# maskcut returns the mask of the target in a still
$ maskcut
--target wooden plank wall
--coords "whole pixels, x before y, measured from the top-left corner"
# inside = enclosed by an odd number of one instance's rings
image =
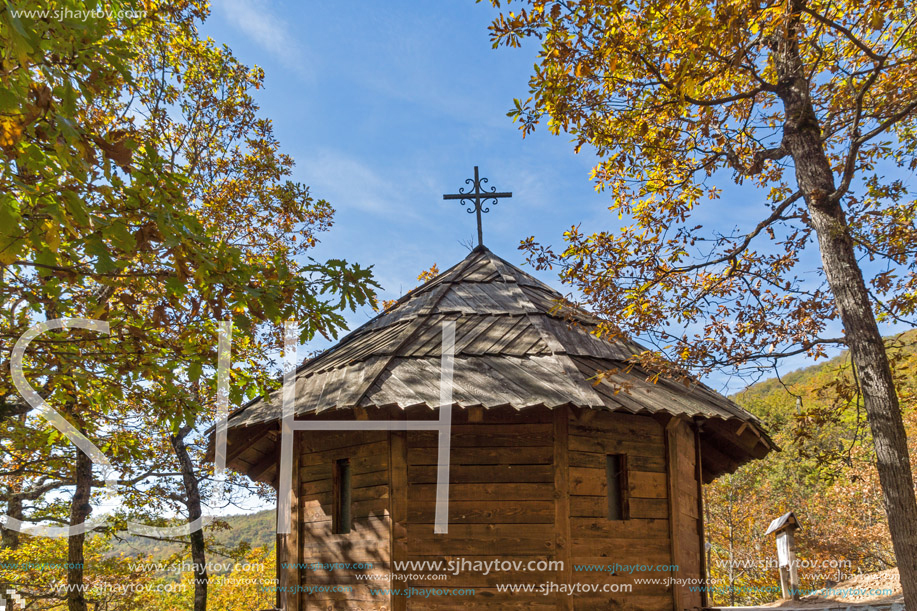
[[[697,439],[690,423],[683,419],[673,418],[666,427],[667,441],[670,468],[668,485],[672,499],[671,510],[673,518],[671,531],[677,544],[673,549],[674,562],[679,568],[677,577],[685,579],[697,579],[702,578],[701,517],[699,509],[696,461],[697,451],[696,445]],[[674,586],[673,596],[676,606],[681,609],[700,607],[702,602],[700,593],[691,591],[689,586]]]
[[[470,562],[500,560],[552,560],[556,556],[553,452],[553,415],[550,410],[532,408],[519,413],[514,410],[455,410],[453,419],[450,479],[449,533],[433,534],[437,452],[436,432],[409,432],[406,439],[407,501],[407,526],[404,540],[395,540],[395,556],[409,561],[465,559]],[[465,571],[444,581],[428,579],[410,579],[403,583],[418,588],[432,587],[475,588],[475,596],[412,597],[404,602],[404,608],[437,611],[447,609],[522,609],[541,611],[557,609],[552,600],[538,593],[518,594],[496,592],[496,583],[541,583],[560,580],[556,572],[492,572],[486,575]]]
[[[574,570],[573,564],[681,565],[677,577],[700,576],[700,545],[693,431],[688,423],[679,421],[667,427],[652,417],[566,408],[553,411],[535,407],[527,410],[455,410],[451,441],[449,533],[434,535],[437,446],[436,432],[330,432],[303,436],[300,463],[300,511],[302,522],[302,562],[373,562],[374,568],[363,573],[388,573],[393,559],[421,561],[565,560],[564,571],[494,572],[486,575],[466,570],[443,581],[419,574],[403,580],[366,582],[354,579],[352,571],[302,570],[299,577],[303,585],[353,585],[354,592],[302,595],[301,609],[378,609],[394,611],[464,609],[596,610],[601,609],[676,611],[675,591],[662,585],[635,585],[629,594],[602,593],[570,596],[497,592],[497,583],[633,583],[633,577],[664,578],[672,574],[654,571],[613,574]],[[339,458],[350,458],[353,482],[353,531],[347,535],[331,535],[332,463]],[[619,453],[627,455],[629,511],[628,520],[607,520],[606,455]],[[474,596],[376,596],[370,594],[370,585],[381,588],[475,588]],[[701,604],[679,591],[680,609]],[[667,474],[666,452],[674,457],[672,472]],[[670,500],[677,514],[669,523]],[[408,411],[407,419],[420,417]]]
[[[300,462],[302,538],[302,563],[371,562],[374,568],[361,571],[348,570],[300,570],[300,577],[302,585],[351,585],[354,591],[347,593],[322,592],[302,595],[300,609],[351,610],[372,608],[386,611],[390,609],[390,596],[372,596],[369,585],[387,588],[389,583],[360,581],[353,577],[355,573],[387,573],[390,569],[391,532],[389,472],[390,452],[389,432],[383,431],[343,431],[339,432],[302,433]],[[350,534],[332,534],[332,467],[334,460],[348,458],[351,464],[353,525]]]
[[[669,535],[664,433],[662,425],[651,417],[591,410],[572,410],[569,416],[569,479],[571,515],[572,561],[576,564],[671,565],[671,547]],[[621,609],[651,609],[655,611],[672,611],[672,596],[663,585],[635,585],[631,594],[608,593],[574,597],[574,608],[578,610]],[[626,454],[628,476],[629,520],[612,521],[607,519],[607,491],[606,458],[607,454]],[[574,582],[607,583],[632,583],[634,577],[665,578],[669,573],[645,572],[613,575],[595,572],[574,572],[571,577]]]

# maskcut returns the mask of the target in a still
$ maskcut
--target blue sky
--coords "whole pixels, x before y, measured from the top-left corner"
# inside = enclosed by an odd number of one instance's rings
[[[463,258],[475,233],[474,217],[455,201],[442,201],[442,193],[455,193],[477,164],[496,189],[513,191],[513,199],[502,200],[484,219],[484,242],[492,251],[517,264],[524,263],[518,242],[529,235],[544,243],[559,245],[563,231],[578,223],[586,230],[610,229],[617,219],[607,211],[607,196],[596,193],[588,174],[596,159],[589,153],[575,154],[567,136],[553,137],[542,129],[525,139],[506,115],[515,96],[524,98],[538,48],[492,50],[487,27],[497,12],[488,4],[462,0],[415,1],[287,2],[276,0],[216,0],[202,33],[228,45],[243,63],[264,67],[267,87],[256,95],[264,115],[271,118],[283,149],[296,160],[295,179],[310,186],[315,196],[329,200],[336,209],[335,225],[313,253],[316,258],[342,258],[373,266],[385,300],[397,297],[415,286],[417,273],[435,263],[443,270]],[[748,206],[760,207],[761,195],[729,185],[722,199],[706,205],[696,219],[712,221],[723,231],[748,223]],[[745,385],[741,380],[718,376],[706,381],[721,390],[735,391]],[[352,328],[375,315],[370,309],[348,316]],[[565,292],[552,272],[535,274]],[[793,369],[806,363],[802,358],[786,362],[781,369]],[[328,347],[326,341],[303,347],[309,351]]]
[[[314,195],[328,199],[337,210],[335,228],[323,236],[316,257],[340,256],[372,264],[388,299],[416,286],[416,275],[436,261],[442,270],[464,257],[468,250],[460,243],[475,236],[474,217],[456,202],[442,201],[442,194],[456,192],[477,164],[492,186],[514,193],[485,216],[485,242],[494,252],[519,263],[518,241],[529,235],[554,238],[572,224],[605,215],[603,198],[595,193],[588,175],[594,159],[574,154],[567,138],[540,133],[525,139],[506,115],[514,96],[524,96],[536,50],[492,50],[486,28],[495,12],[487,5],[464,0],[433,2],[280,3],[263,0],[218,0],[203,32],[231,47],[243,62],[265,67],[267,89],[258,97],[265,115],[272,119],[281,144],[297,161],[296,178],[311,187]]]
[[[443,201],[442,194],[457,192],[477,164],[491,186],[513,192],[513,199],[503,200],[484,219],[485,245],[516,264],[523,263],[518,241],[530,235],[557,243],[564,229],[578,223],[597,228],[608,219],[606,198],[596,193],[588,176],[595,159],[588,154],[574,155],[568,136],[554,137],[542,131],[525,139],[506,115],[514,97],[524,97],[537,48],[492,50],[487,28],[495,12],[489,5],[463,0],[441,0],[435,3],[404,2],[290,3],[262,0],[217,0],[201,32],[230,47],[243,62],[265,68],[267,87],[256,95],[264,115],[272,119],[283,149],[296,159],[295,179],[310,186],[314,195],[329,200],[336,209],[334,229],[323,235],[314,255],[318,258],[338,257],[373,265],[387,300],[415,287],[417,274],[435,262],[443,270],[468,254],[464,243],[475,237],[475,220],[458,202]],[[367,320],[372,311],[352,317],[355,324]],[[556,277],[548,272],[541,277],[557,287]]]

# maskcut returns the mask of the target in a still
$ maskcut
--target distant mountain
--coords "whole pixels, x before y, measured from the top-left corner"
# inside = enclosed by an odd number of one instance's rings
[[[250,548],[262,547],[273,548],[276,540],[275,509],[268,509],[256,513],[225,516],[219,518],[219,522],[225,522],[228,528],[207,528],[208,534],[212,534],[218,546],[231,548],[246,542]],[[120,542],[114,540],[111,554],[131,557],[142,556],[150,556],[155,560],[162,560],[182,550],[182,546],[178,544],[163,542],[135,536],[131,536]]]

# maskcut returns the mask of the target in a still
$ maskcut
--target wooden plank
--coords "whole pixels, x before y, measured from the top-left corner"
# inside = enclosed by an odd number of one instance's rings
[[[603,496],[607,495],[607,475],[605,469],[585,468],[570,468],[570,493],[576,495],[592,495]],[[630,498],[666,498],[666,478],[664,474],[649,473],[628,470],[628,493]]]
[[[351,477],[352,485],[354,489],[388,484],[388,470],[383,471],[376,471],[353,474]],[[311,497],[318,494],[331,492],[333,488],[333,481],[331,477],[311,482],[306,482],[301,485],[302,495],[305,497]],[[351,468],[353,473],[353,464]]]
[[[245,471],[245,474],[252,480],[257,481],[268,482],[272,480],[273,472],[279,468],[279,446],[278,449],[263,456],[260,460]],[[297,467],[296,462],[294,458],[294,469]]]
[[[469,447],[526,446],[550,446],[552,442],[552,432],[551,425],[543,424],[511,424],[501,425],[472,424],[468,425],[452,425],[451,444],[453,448]],[[438,439],[436,431],[418,431],[411,434],[408,440],[409,447],[438,447]]]
[[[352,504],[356,506],[358,502],[369,501],[381,499],[388,499],[389,489],[388,484],[383,484],[375,486],[353,487],[351,493]],[[316,501],[323,505],[331,505],[334,500],[332,491],[318,493],[310,492],[310,494],[303,496],[304,501]]]
[[[637,550],[631,551],[626,548],[616,549],[616,542],[610,541],[600,555],[575,557],[574,562],[576,566],[580,567],[580,571],[575,571],[575,575],[591,573],[584,567],[620,564],[624,566],[632,566],[645,567],[653,570],[648,570],[630,573],[622,571],[619,576],[641,576],[649,578],[665,578],[667,574],[660,571],[655,571],[656,567],[670,567],[673,563],[667,550],[660,553],[646,554]],[[608,575],[602,571],[591,571],[598,573]]]
[[[483,420],[479,423],[470,420],[470,414],[474,411],[473,408],[453,410],[453,426],[468,424],[546,424],[550,425],[553,421],[553,410],[542,406],[532,406],[521,409],[507,406],[482,409]],[[426,418],[430,418],[430,409],[425,407],[418,410],[404,410],[408,418],[419,417],[425,410]]]
[[[450,524],[448,534],[434,534],[432,524],[412,524],[407,527],[407,545],[411,556],[422,556],[433,555],[440,556],[457,555],[468,557],[481,553],[481,549],[499,550],[500,554],[508,556],[531,555],[541,556],[553,552],[555,544],[553,532],[544,528],[543,524],[530,525],[487,523]]]
[[[344,534],[333,534],[330,519],[319,522],[315,522],[304,525],[303,534],[303,551],[310,558],[307,562],[314,562],[313,558],[325,554],[344,555],[362,550],[375,554],[376,559],[380,559],[382,554],[388,559],[388,553],[391,525],[391,519],[387,516],[375,516],[356,521],[350,533]]]
[[[450,482],[449,493],[450,501],[477,500],[487,502],[498,500],[552,500],[554,496],[554,485],[545,483],[487,483],[455,484]],[[436,499],[436,484],[413,484],[408,487],[408,498],[410,502],[419,501],[431,501]]]
[[[310,563],[314,562],[318,563],[363,562],[373,563],[375,566],[390,563],[391,557],[388,548],[388,542],[384,540],[374,541],[363,541],[351,544],[346,540],[341,541],[335,540],[335,545],[309,546],[303,550],[303,562]]]
[[[466,448],[451,447],[450,464],[458,464],[496,465],[503,464],[551,464],[553,459],[553,449],[549,446],[526,446],[522,447],[502,447],[484,448],[480,447]],[[407,460],[410,465],[437,465],[437,448],[419,448],[413,447],[408,450]]]
[[[609,520],[602,518],[571,518],[571,536],[583,538],[590,537],[621,540],[632,539],[669,539],[668,519],[647,519]]]
[[[387,471],[389,464],[388,457],[380,454],[360,457],[350,457],[351,471],[354,476],[362,474]],[[312,462],[307,465],[301,466],[300,470],[302,481],[307,482],[317,481],[331,478],[333,459]],[[340,456],[343,458],[347,456]]]
[[[628,485],[631,498],[653,498],[657,499],[666,498],[667,493],[666,486],[666,478],[665,474],[638,472],[633,471],[629,473]]]
[[[389,504],[387,498],[366,500],[352,503],[352,515],[355,523],[359,519],[371,517],[380,517],[389,516]]]
[[[385,442],[387,440],[386,431],[349,430],[345,431],[303,431],[298,434],[305,435],[304,444],[304,452],[313,453],[361,445],[365,445],[369,443]]]
[[[628,455],[628,467],[631,472],[639,471],[643,472],[666,473],[665,460],[662,455],[649,457],[649,456]],[[581,452],[571,451],[569,454],[569,466],[574,467],[594,468],[605,469],[606,455],[604,452]]]
[[[304,452],[302,445],[304,438],[303,433],[293,432],[293,455],[294,459],[293,470],[293,480],[290,487],[293,492],[291,515],[293,522],[287,548],[289,554],[285,557],[298,566],[302,563],[303,555],[302,543],[303,533],[303,508],[301,496],[299,492],[302,486],[300,477],[299,460],[296,459]],[[302,608],[301,597],[297,591],[288,595],[291,602],[290,611],[298,611]],[[303,582],[303,573],[299,568],[291,569],[294,576],[293,585],[299,587]]]
[[[374,486],[385,485],[389,485],[389,477],[388,470],[378,471],[360,471],[352,461],[351,466],[351,476],[352,486],[354,489]]]
[[[412,597],[409,602],[408,609],[412,611],[462,611],[466,610],[477,611],[483,610],[490,611],[497,609],[504,611],[555,611],[556,607],[553,602],[545,602],[546,597],[537,593],[529,594],[500,592],[495,589],[489,589],[475,588],[475,595],[461,596],[449,595],[451,596]]]
[[[551,524],[554,520],[554,503],[550,501],[505,501],[484,503],[479,501],[449,501],[449,524],[488,523],[494,522],[522,524]],[[432,524],[434,520],[435,501],[418,501],[408,505],[408,515],[411,522],[421,524]]]
[[[388,609],[388,597],[383,598],[379,595],[374,595],[370,590],[379,587],[387,587],[376,585],[367,585],[363,583],[347,584],[352,590],[344,592],[323,591],[305,592],[302,597],[307,609],[329,609],[327,603],[333,601],[338,602],[351,601],[350,606],[336,606],[332,608],[350,609],[354,610],[361,609]]]
[[[570,497],[571,507],[571,513],[572,517],[591,518],[605,518],[607,514],[607,496],[585,496],[577,495]],[[654,499],[633,498],[629,499],[629,519],[666,519],[668,515],[667,499]]]
[[[356,446],[350,446],[303,454],[303,459],[302,466],[311,466],[334,462],[336,460],[346,458],[353,459],[358,458],[373,457],[385,462],[379,464],[387,464],[389,451],[388,445],[387,441],[382,441]]]
[[[676,433],[681,420],[677,418],[671,418],[665,426],[665,445],[667,464],[666,472],[668,493],[667,498],[667,507],[670,518],[669,522],[670,538],[670,552],[673,564],[678,562],[681,557],[680,548],[681,542],[678,536],[678,518],[681,506],[678,490],[676,468],[680,450]],[[675,609],[679,610],[684,609],[684,601],[680,588],[672,588],[672,603]],[[671,577],[679,577],[679,572],[673,569]]]
[[[607,475],[603,464],[603,469],[593,468],[569,468],[569,493],[575,495],[588,495],[605,496],[607,493]]]
[[[330,519],[312,522],[304,522],[302,529],[301,545],[304,555],[311,555],[314,550],[332,543],[332,537],[338,536],[332,534],[332,523]]]
[[[272,431],[276,437],[277,433],[278,423],[274,422],[263,423],[249,427],[242,427],[230,431],[228,435],[227,452],[226,456],[227,464],[233,463],[238,458],[247,451],[264,440],[264,438],[270,436]]]
[[[502,536],[488,535],[481,535],[473,537],[452,536],[452,532],[462,527],[486,527],[492,524],[450,524],[450,534],[441,535],[433,533],[432,524],[417,525],[425,531],[397,543],[404,546],[404,550],[398,550],[398,553],[409,552],[412,557],[434,556],[440,559],[445,556],[457,556],[466,557],[481,553],[482,549],[499,550],[502,557],[514,557],[523,556],[527,558],[538,555],[553,554],[556,544],[552,533],[546,532],[542,524],[531,530],[528,525],[512,524],[499,525],[513,527],[513,531]]]
[[[281,568],[279,577],[281,588],[279,597],[282,610],[287,611],[300,611],[300,597],[298,588],[301,584],[301,576],[297,565],[301,562],[302,552],[300,541],[300,537],[302,525],[301,513],[299,471],[296,459],[302,452],[302,435],[293,432],[293,469],[291,485],[290,516],[290,532],[279,536],[278,545],[281,561],[289,564],[288,568]]]
[[[609,539],[593,537],[571,539],[571,555],[576,559],[585,557],[634,558],[640,558],[640,564],[670,564],[670,547],[671,543],[668,538],[660,539]],[[614,560],[622,564],[619,560]]]
[[[586,436],[570,435],[569,440],[569,447],[572,452],[591,452],[603,454],[611,454],[620,453],[637,456],[664,457],[664,444],[660,441],[634,441]]]
[[[403,552],[408,535],[408,492],[409,488],[407,474],[407,431],[391,431],[389,435],[390,443],[390,467],[389,471],[391,492],[390,499],[390,507],[391,523],[389,544],[391,557],[393,561],[391,571],[395,573],[394,561],[400,561],[406,558]],[[392,594],[390,600],[392,611],[407,611],[407,600],[406,596]]]
[[[626,585],[630,587],[630,592],[619,591],[621,595],[626,597],[646,595],[653,596],[665,596],[671,605],[670,587],[662,583],[646,583],[640,584],[634,583],[635,579],[643,579],[650,580],[658,578],[664,580],[665,574],[660,578],[659,572],[649,571],[628,573],[623,571],[618,574],[612,574],[608,572],[600,572],[578,571],[576,575],[576,582],[586,584],[596,584],[600,586],[605,584],[622,586]],[[602,592],[595,593],[602,594]]]
[[[700,424],[695,424],[694,430],[695,460],[695,482],[697,487],[698,517],[698,533],[700,564],[700,578],[705,584],[708,574],[707,559],[705,541],[705,522],[703,484],[703,472],[702,451],[700,437]],[[701,606],[706,607],[709,603],[707,592],[705,590],[700,593]]]
[[[388,498],[383,498],[352,502],[352,518],[355,523],[359,519],[373,517],[383,517],[388,515]],[[332,512],[331,500],[324,497],[319,499],[315,498],[304,499],[302,520],[306,523],[324,521],[330,519]]]
[[[387,572],[380,563],[365,563],[362,568],[349,568],[345,569],[333,568],[314,568],[310,567],[308,585],[345,585],[360,584],[367,585],[372,584],[382,588],[388,588],[388,582],[372,580],[365,577]],[[357,580],[357,575],[363,578]],[[350,563],[354,566],[358,563]]]
[[[306,563],[363,562],[372,564],[376,572],[387,573],[387,569],[390,558],[388,551],[388,540],[380,539],[372,541],[357,541],[352,543],[348,540],[337,542],[338,549],[330,549],[324,546],[311,545],[303,549],[304,558]],[[339,577],[344,578],[351,569],[341,570]]]
[[[698,510],[696,488],[691,486],[689,482],[680,481],[677,486],[678,494],[682,500],[679,510],[680,515],[685,516],[691,519],[699,519]]]
[[[460,465],[450,465],[450,484],[478,483],[550,483],[554,481],[553,468],[549,465],[486,465],[482,466]],[[410,485],[429,483],[435,484],[437,480],[437,467],[432,465],[417,466],[408,465],[408,480]]]
[[[301,505],[301,519],[303,523],[320,522],[331,519],[330,505],[322,505],[318,500],[312,499],[303,499]]]
[[[648,518],[663,519],[668,517],[668,508],[667,499],[658,499],[632,498],[629,501],[630,518]]]
[[[309,465],[303,465],[303,460],[300,458],[300,478],[303,483],[323,480],[332,478],[332,467],[330,461]]]
[[[569,407],[556,408],[553,426],[554,464],[553,463],[555,495],[554,512],[555,559],[564,562],[564,569],[556,576],[561,583],[572,583],[571,542],[571,508],[569,483],[570,471],[568,463],[569,447]],[[569,611],[573,609],[572,597],[559,592],[555,598],[558,609]]]
[[[538,584],[556,581],[554,571],[523,570],[519,571],[505,571],[501,570],[487,573],[467,571],[460,571],[456,576],[450,572],[447,580],[438,579],[437,573],[413,573],[406,581],[406,585],[421,588],[472,588],[476,590],[480,588],[494,588],[500,584]],[[531,557],[531,561],[545,560],[545,558]],[[524,567],[528,560],[517,559]],[[481,558],[487,562],[498,558]],[[501,555],[500,560],[513,561],[504,559]]]
[[[662,443],[663,427],[651,417],[624,413],[595,410],[591,410],[595,415],[586,421],[571,415],[570,420],[570,433],[574,435],[606,437],[610,435],[622,439],[630,439]]]
[[[610,609],[644,609],[656,611],[670,611],[674,609],[670,595],[666,594],[658,595],[634,595],[623,593],[619,594],[607,594],[600,596],[581,596],[576,598],[575,611],[606,611]]]

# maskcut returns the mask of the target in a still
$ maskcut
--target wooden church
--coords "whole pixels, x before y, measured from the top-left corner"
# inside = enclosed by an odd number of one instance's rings
[[[309,422],[333,420],[371,423],[436,419],[440,404],[443,321],[454,323],[447,533],[435,533],[439,437],[434,430],[295,431],[290,534],[278,536],[278,608],[287,611],[314,609],[404,610],[477,609],[618,609],[677,611],[705,606],[704,596],[677,580],[701,580],[706,576],[701,485],[775,448],[756,418],[706,386],[647,381],[650,372],[626,368],[627,358],[644,349],[634,343],[605,341],[591,334],[599,320],[570,307],[558,292],[479,245],[464,260],[398,300],[396,304],[296,370],[295,420]],[[229,421],[227,460],[231,468],[279,488],[281,391],[235,411]],[[440,561],[444,569],[405,568],[404,561]],[[597,371],[619,371],[595,383]],[[657,584],[635,583],[635,579],[655,579]],[[533,586],[512,592],[507,586]]]

